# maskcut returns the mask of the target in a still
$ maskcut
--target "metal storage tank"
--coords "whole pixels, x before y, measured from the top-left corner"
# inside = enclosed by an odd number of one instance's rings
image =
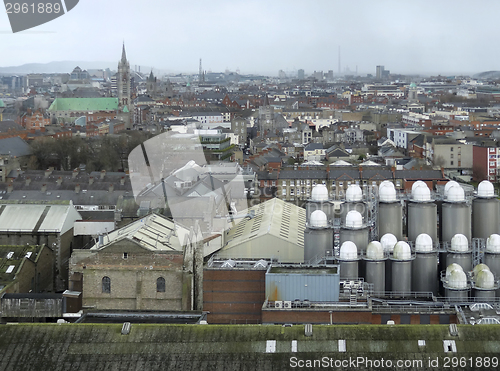
[[[438,273],[438,252],[434,247],[433,242],[430,236],[426,234],[420,234],[415,241],[415,250],[416,254],[415,259],[412,264],[412,292],[431,292],[436,296],[438,292],[438,284],[439,280]]]
[[[471,228],[471,208],[466,202],[464,191],[460,185],[452,185],[451,187],[445,188],[445,201],[441,207],[440,223],[441,231],[441,241],[450,241],[455,234],[462,234],[466,236],[468,240],[471,240],[472,233]]]
[[[352,241],[347,241],[342,244],[340,248],[338,261],[340,266],[340,280],[351,280],[359,278],[358,267],[359,260],[357,247]]]
[[[307,200],[306,207],[306,221],[309,222],[311,215],[314,211],[319,210],[323,211],[327,216],[329,222],[331,222],[333,217],[333,205],[329,201],[328,189],[327,189],[326,185],[321,184],[317,184],[312,188],[311,195],[311,199]]]
[[[496,295],[495,291],[498,289],[498,284],[495,280],[494,276],[487,265],[483,264],[479,264],[474,267],[474,279],[473,292],[475,298],[488,299],[494,299]]]
[[[368,244],[366,253],[365,262],[365,281],[374,285],[374,292],[385,292],[385,267],[386,259],[384,255],[384,251],[381,243],[377,241],[373,241]]]
[[[386,255],[390,258],[386,260],[385,267],[385,280],[386,286],[385,291],[389,292],[392,291],[392,262],[391,258],[393,253],[394,247],[398,241],[396,237],[392,233],[387,233],[381,237],[380,241],[383,247],[385,255]]]
[[[345,223],[340,229],[339,237],[339,241],[341,245],[347,241],[351,241],[355,243],[360,254],[364,255],[367,246],[369,241],[369,228],[363,224],[362,215],[357,211],[353,210],[348,212],[346,216]]]
[[[424,233],[429,235],[433,241],[437,241],[437,205],[432,202],[429,188],[425,185],[419,185],[412,190],[411,200],[408,204],[408,214],[407,221],[408,239],[411,241],[415,241],[418,235]]]
[[[334,244],[334,235],[333,228],[329,225],[326,214],[320,210],[316,210],[311,215],[309,223],[307,223],[304,232],[304,262],[308,262],[315,258],[326,256],[326,250],[333,250]]]
[[[384,181],[379,188],[379,205],[377,225],[378,227],[378,235],[382,236],[387,233],[392,233],[399,240],[403,238],[402,223],[403,216],[402,211],[402,205],[397,198],[395,188],[392,182],[388,182]]]
[[[412,271],[412,261],[414,258],[412,255],[410,246],[405,241],[400,241],[395,245],[392,259],[392,292],[399,293],[402,297],[411,292],[412,284],[411,285]]]
[[[470,287],[467,281],[467,276],[463,271],[459,270],[452,270],[449,275],[445,280],[444,284],[445,290],[445,296],[447,300],[457,302],[462,302],[468,300],[468,294]]]
[[[450,246],[447,251],[446,261],[446,265],[448,266],[453,263],[457,263],[467,272],[472,270],[472,251],[469,247],[468,239],[462,234],[456,234],[451,240]]]
[[[346,192],[345,201],[340,206],[340,211],[341,221],[345,222],[346,217],[349,212],[354,210],[359,212],[363,218],[363,222],[366,223],[368,216],[368,208],[365,202],[363,202],[363,195],[360,185],[352,184],[348,186]]]
[[[500,277],[500,235],[496,234],[491,234],[488,238],[486,242],[486,249],[484,255],[484,263],[488,266],[490,270],[496,277]],[[497,297],[500,297],[500,287],[496,293]]]
[[[491,182],[484,180],[478,186],[477,196],[472,203],[472,238],[482,238],[487,239],[490,235],[498,232],[499,226],[499,203],[494,194],[494,188]]]

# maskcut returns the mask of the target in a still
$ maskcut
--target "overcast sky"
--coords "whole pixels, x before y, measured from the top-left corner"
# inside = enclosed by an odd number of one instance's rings
[[[338,70],[338,49],[340,45],[342,71],[347,65],[351,71],[375,74],[375,66],[380,64],[394,73],[439,73],[446,74],[473,73],[490,70],[500,70],[500,2],[496,0],[467,1],[453,0],[412,1],[372,0],[341,1],[333,0],[174,0],[81,0],[74,9],[58,19],[30,30],[12,34],[6,12],[0,13],[0,67],[68,60],[117,62],[121,55],[121,45],[124,40],[132,68],[135,64],[176,72],[197,72],[200,57],[205,70],[218,71],[239,69],[241,73],[263,73],[277,75],[278,70],[292,71],[303,67],[307,75],[316,70]]]

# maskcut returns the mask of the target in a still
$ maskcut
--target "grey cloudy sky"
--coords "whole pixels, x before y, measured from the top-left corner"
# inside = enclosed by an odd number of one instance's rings
[[[279,69],[289,71],[304,68],[307,74],[317,70],[338,70],[338,47],[341,46],[342,70],[347,66],[353,71],[358,67],[359,73],[375,73],[375,65],[382,64],[393,73],[472,73],[490,70],[500,70],[499,23],[500,2],[496,0],[463,1],[457,0],[408,1],[376,0],[366,1],[306,0],[183,0],[80,0],[79,4],[67,14],[51,22],[28,31],[12,34],[6,13],[0,13],[0,66],[10,66],[28,63],[72,60],[117,62],[121,53],[121,42],[125,41],[128,57],[132,66],[136,64],[177,72],[197,72],[200,56],[205,70],[219,71],[239,69],[241,73],[264,73],[276,75]]]

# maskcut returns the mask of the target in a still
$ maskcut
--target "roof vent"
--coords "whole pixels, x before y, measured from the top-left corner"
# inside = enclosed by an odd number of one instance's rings
[[[131,328],[131,324],[130,322],[126,322],[122,324],[121,334],[124,335],[128,335],[130,332]]]

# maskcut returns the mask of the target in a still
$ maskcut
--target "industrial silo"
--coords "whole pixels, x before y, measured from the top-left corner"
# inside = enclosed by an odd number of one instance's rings
[[[333,250],[334,243],[333,242],[334,236],[333,229],[329,223],[328,224],[327,215],[321,210],[317,210],[312,213],[304,231],[304,262],[310,262],[314,259],[326,256],[326,250]]]
[[[346,241],[341,245],[338,259],[340,267],[340,280],[351,280],[358,279],[359,275],[358,270],[358,266],[359,260],[357,247],[354,243],[350,241]]]
[[[390,233],[386,233],[381,237],[380,242],[382,245],[385,254],[388,258],[385,263],[385,282],[386,286],[385,291],[389,292],[392,291],[392,262],[391,258],[393,254],[394,247],[398,241],[394,235]]]
[[[499,224],[499,204],[494,193],[494,188],[491,182],[484,180],[478,186],[477,196],[472,203],[472,234],[473,238],[480,238],[487,239],[490,235],[498,232]]]
[[[348,213],[353,210],[357,211],[361,214],[363,219],[363,223],[367,223],[368,213],[368,209],[367,205],[363,200],[363,194],[360,186],[355,184],[350,184],[347,189],[345,196],[345,201],[340,206],[340,210],[341,220],[344,221]]]
[[[380,293],[385,292],[385,267],[386,259],[384,255],[384,251],[381,243],[377,241],[373,241],[368,244],[365,259],[365,281],[374,285],[373,289],[375,293]]]
[[[320,184],[316,184],[312,189],[311,194],[311,198],[307,200],[306,207],[306,221],[309,222],[311,214],[315,211],[319,210],[323,211],[326,215],[329,223],[331,222],[333,217],[333,205],[329,201],[328,189],[327,189],[326,185]]]
[[[412,264],[412,292],[431,292],[436,296],[438,292],[438,284],[439,280],[438,273],[438,253],[434,246],[433,242],[430,236],[426,234],[420,234],[415,241],[415,259]]]
[[[486,242],[486,249],[484,255],[484,263],[488,266],[490,270],[496,277],[500,277],[500,235],[496,234],[491,234],[488,238]],[[499,298],[500,296],[500,288],[496,293]]]
[[[468,301],[469,291],[470,287],[467,281],[467,277],[464,271],[456,269],[450,271],[449,275],[445,279],[443,283],[445,290],[445,296],[448,301],[461,302]]]
[[[361,215],[358,211],[352,210],[347,213],[344,225],[341,226],[339,234],[339,240],[341,245],[347,241],[351,241],[355,243],[360,254],[364,255],[367,246],[369,241],[369,229],[364,223]]]
[[[408,205],[407,216],[408,214],[407,221],[408,239],[411,241],[415,241],[418,235],[424,233],[429,235],[433,241],[437,241],[437,205],[432,201],[429,188],[425,184],[421,184],[412,189],[411,199]]]
[[[400,241],[395,245],[392,259],[392,292],[396,294],[396,295],[405,296],[411,292],[412,286],[411,282],[412,274],[412,262],[414,258],[412,254],[410,246],[405,241]]]
[[[446,265],[448,266],[453,263],[457,263],[467,272],[472,270],[472,251],[469,246],[467,238],[462,234],[457,234],[452,237],[451,242],[448,248],[447,252],[446,261]]]
[[[445,186],[445,200],[441,207],[440,223],[441,233],[441,241],[451,241],[452,237],[457,234],[461,234],[467,237],[468,240],[471,240],[472,233],[471,230],[471,208],[466,202],[464,191],[462,187],[458,185],[453,185],[447,188]]]
[[[402,225],[403,214],[402,213],[402,203],[397,199],[395,187],[393,183],[389,181],[383,181],[379,188],[379,200],[377,225],[378,227],[378,235],[380,237],[387,233],[395,235],[398,240],[401,240],[403,236]]]
[[[494,274],[490,270],[488,266],[484,264],[480,264],[475,266],[473,270],[474,274],[473,287],[473,294],[476,299],[494,299],[496,295],[495,291],[498,289],[498,284],[495,280]]]

